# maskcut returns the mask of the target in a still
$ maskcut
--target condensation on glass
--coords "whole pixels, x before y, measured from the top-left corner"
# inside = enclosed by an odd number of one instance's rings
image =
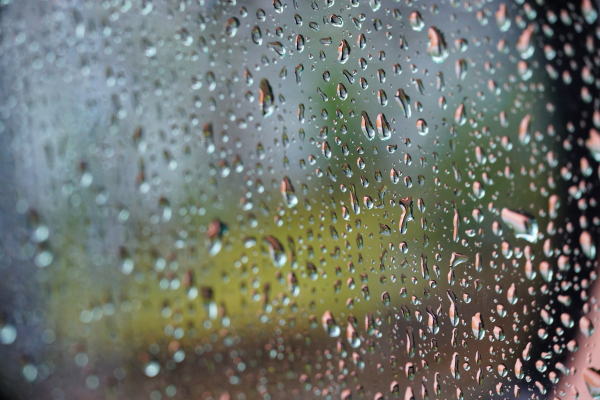
[[[0,392],[10,399],[200,399],[204,400],[353,399],[600,398],[600,354],[593,329],[597,322],[598,212],[600,144],[600,33],[596,4],[591,0],[562,1],[288,0],[260,1],[170,0],[0,0],[0,360]]]

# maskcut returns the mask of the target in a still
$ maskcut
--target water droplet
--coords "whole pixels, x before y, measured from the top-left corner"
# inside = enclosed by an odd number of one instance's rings
[[[283,196],[286,205],[289,208],[295,207],[298,202],[298,199],[295,193],[295,191],[290,180],[288,176],[284,176],[284,177],[281,183],[281,192]]]
[[[270,255],[274,265],[280,268],[284,266],[287,260],[283,246],[275,237],[271,236],[264,237],[264,241],[267,246],[269,250]]]
[[[532,115],[528,114],[521,120],[519,127],[519,135],[518,133],[519,140],[521,144],[526,145],[530,142],[531,134],[531,116]]]
[[[582,316],[579,321],[579,327],[581,332],[587,337],[591,337],[594,332],[594,327],[590,319],[584,316]]]
[[[377,129],[379,136],[380,140],[387,140],[391,138],[391,130],[388,122],[384,114],[380,113],[377,117],[376,122]]]
[[[513,232],[515,237],[524,239],[531,243],[536,243],[538,238],[538,226],[534,217],[528,213],[522,210],[514,211],[510,210],[507,208],[503,208],[501,212],[501,217],[504,223],[506,223]]]
[[[268,117],[273,113],[274,109],[274,98],[272,89],[270,84],[267,80],[263,78],[260,83],[259,92],[259,106],[261,113],[264,117]]]
[[[439,63],[437,64],[444,62],[447,58],[449,54],[445,40],[443,34],[435,27],[430,27],[428,31],[429,41],[427,52],[432,58],[434,62]]]
[[[361,114],[361,128],[363,132],[363,133],[368,140],[373,140],[374,138],[374,129],[370,119],[366,111],[362,111]]]
[[[153,377],[157,376],[161,369],[160,364],[156,361],[152,361],[147,364],[146,365],[144,369],[145,374],[149,377]]]
[[[14,343],[17,337],[17,331],[14,325],[10,324],[4,324],[4,325],[0,330],[0,343],[4,345],[9,345]]]
[[[231,17],[226,23],[225,28],[225,33],[230,37],[234,37],[236,34],[238,30],[240,24],[239,20],[235,17]]]
[[[520,55],[524,59],[528,59],[533,55],[535,48],[532,43],[532,37],[535,30],[535,25],[531,24],[524,29],[519,38],[516,48]]]
[[[338,61],[343,64],[345,64],[348,60],[351,52],[350,47],[348,43],[345,39],[343,39],[340,44],[338,48]]]
[[[508,18],[507,13],[507,7],[505,3],[501,3],[498,9],[495,14],[496,22],[498,27],[502,32],[506,32],[510,28],[511,24],[510,18]]]
[[[396,92],[395,98],[403,114],[406,118],[410,118],[411,115],[410,98],[404,91],[403,89],[398,89],[397,94]],[[600,153],[600,134],[598,135],[599,149],[599,155]]]
[[[456,303],[457,301],[455,294],[449,289],[448,288],[447,293],[448,297],[451,303],[449,310],[449,315],[451,322],[453,326],[457,326],[459,322],[459,316]]]
[[[473,335],[474,335],[476,339],[481,340],[483,339],[485,334],[485,330],[482,318],[481,317],[481,313],[476,313],[472,318],[471,328],[472,328]]]
[[[597,19],[598,15],[598,13],[592,1],[593,0],[582,0],[581,4],[581,8],[583,16],[587,23],[591,25],[595,23]]]
[[[591,236],[588,231],[583,231],[580,236],[579,241],[582,250],[588,259],[593,260],[595,257],[596,249]]]
[[[547,261],[542,261],[539,266],[539,270],[542,277],[546,282],[551,282],[553,277],[553,271],[550,265]]]
[[[323,314],[322,319],[322,324],[324,329],[330,337],[337,337],[341,334],[341,330],[337,324],[334,317],[333,317],[331,312],[328,310]]]
[[[410,14],[409,21],[411,26],[413,30],[417,31],[421,31],[424,27],[424,23],[423,19],[421,15],[418,11],[414,11]]]
[[[421,119],[418,119],[416,123],[417,131],[420,135],[424,136],[428,134],[429,130],[429,129],[425,120]]]
[[[330,17],[330,22],[333,26],[338,27],[342,27],[343,25],[343,18],[340,16],[333,14]]]
[[[284,58],[286,54],[286,50],[282,43],[280,42],[268,42],[267,47],[275,52],[280,58]]]
[[[600,372],[594,368],[588,367],[583,370],[583,377],[589,392],[593,399],[600,399]]]
[[[507,292],[507,299],[510,304],[513,305],[518,301],[517,292],[516,286],[515,283],[512,283]]]
[[[261,30],[259,26],[254,26],[254,27],[251,32],[251,36],[252,40],[255,44],[260,45],[262,44],[262,34]]]
[[[460,357],[458,352],[455,352],[452,357],[450,367],[451,374],[454,379],[459,379],[460,377],[460,371],[459,367]]]

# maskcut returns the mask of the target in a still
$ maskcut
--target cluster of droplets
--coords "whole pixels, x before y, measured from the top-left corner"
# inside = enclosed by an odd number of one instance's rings
[[[15,212],[23,217],[22,259],[32,260],[40,286],[60,294],[47,312],[58,320],[66,303],[78,329],[58,325],[43,331],[43,343],[59,347],[74,343],[74,363],[84,372],[86,388],[95,391],[107,385],[124,395],[126,375],[148,380],[152,400],[186,394],[225,399],[316,397],[349,399],[356,395],[375,399],[433,397],[523,396],[521,390],[543,395],[578,394],[583,384],[594,398],[600,395],[600,375],[596,359],[578,349],[593,346],[596,303],[592,288],[597,277],[596,241],[600,218],[595,216],[600,140],[600,103],[596,97],[600,59],[596,6],[589,0],[562,5],[539,1],[496,2],[386,3],[376,0],[268,1],[260,4],[205,0],[175,4],[119,2],[60,7],[42,24],[60,44],[55,50],[41,50],[45,35],[32,39],[15,24],[1,50],[29,67],[13,71],[15,93],[9,99],[0,129],[11,130],[19,179],[41,184],[19,186]],[[109,339],[127,340],[129,329],[141,335],[131,346],[135,354],[103,381],[93,366],[115,362],[96,348],[119,349]],[[55,361],[40,358],[24,360],[19,373],[28,381],[45,382]],[[0,317],[0,344],[21,347],[17,317]],[[72,113],[72,99],[59,89],[64,80],[82,104]],[[30,102],[30,80],[47,98]],[[79,288],[67,294],[57,289],[65,280]],[[30,124],[19,112],[41,108]],[[46,188],[56,198],[48,202],[37,194]],[[116,321],[119,327],[107,334],[102,328]],[[54,398],[64,398],[64,388],[55,387]],[[16,15],[17,3],[2,6]],[[45,68],[56,73],[39,80]],[[81,88],[99,88],[92,97]],[[161,388],[158,379],[173,380]]]

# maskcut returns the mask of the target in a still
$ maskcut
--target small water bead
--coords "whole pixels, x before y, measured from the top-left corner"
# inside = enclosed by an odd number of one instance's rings
[[[418,133],[423,136],[427,135],[429,131],[429,129],[425,120],[421,119],[419,119],[416,124],[417,130]]]

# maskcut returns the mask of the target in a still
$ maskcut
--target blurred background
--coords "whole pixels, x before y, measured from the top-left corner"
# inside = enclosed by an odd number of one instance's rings
[[[146,0],[142,1],[0,0],[0,179],[0,359],[0,391],[6,399],[230,399],[551,398],[600,396],[600,366],[595,345],[596,303],[598,162],[600,158],[599,37],[597,5],[592,2],[315,0],[263,1]]]

